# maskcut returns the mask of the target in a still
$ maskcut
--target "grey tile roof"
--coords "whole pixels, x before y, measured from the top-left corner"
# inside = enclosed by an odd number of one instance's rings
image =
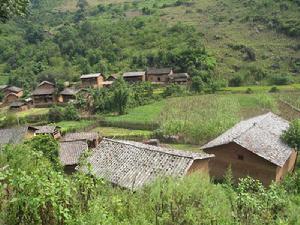
[[[145,71],[139,71],[135,72],[127,72],[123,73],[123,77],[137,77],[144,76],[145,75]]]
[[[174,80],[180,80],[178,79],[183,80],[187,80],[191,77],[186,73],[173,73],[175,74],[170,74],[169,77],[169,79]]]
[[[8,85],[0,85],[0,91],[1,91],[9,87]]]
[[[234,142],[235,143],[243,147],[253,153],[278,166],[282,167],[290,156],[292,152],[292,148],[282,142],[281,137],[284,130],[288,129],[289,125],[289,122],[274,114],[272,112],[243,121],[242,121],[215,139],[208,143],[201,148],[206,149]]]
[[[100,74],[102,73],[96,73],[94,74],[89,74],[83,75],[79,78],[82,79],[96,78],[102,75]]]
[[[7,87],[6,90],[16,93],[23,91],[23,89],[15,86],[9,86],[11,87]]]
[[[96,132],[78,132],[76,133],[68,133],[64,136],[63,141],[70,141],[81,140],[85,140],[92,141],[99,138],[99,134]]]
[[[55,90],[55,88],[39,88],[39,87],[33,91],[32,94],[33,95],[50,95],[54,94]]]
[[[50,134],[54,133],[57,128],[57,126],[54,126],[48,125],[46,126],[34,126],[35,129],[38,129],[34,132],[37,134]]]
[[[106,179],[113,183],[123,187],[135,190],[151,182],[157,178],[163,176],[173,176],[180,177],[185,175],[195,159],[207,159],[213,157],[213,155],[180,151],[153,146],[135,142],[129,141],[112,140],[110,139],[104,138],[96,149],[95,148],[88,160],[91,164],[92,168],[92,172],[95,176]]]
[[[148,76],[149,74],[152,75],[157,75],[166,74],[170,74],[172,70],[172,68],[148,68],[147,71]]]
[[[55,86],[54,83],[47,81],[42,81],[38,86],[38,87],[45,84],[49,84],[50,85]]]
[[[59,93],[62,95],[75,95],[81,90],[78,90],[80,89],[76,90],[72,88],[65,88],[64,90]]]
[[[14,127],[16,128],[0,129],[0,146],[6,144],[17,144],[21,142],[25,137],[27,133],[27,127]]]
[[[59,157],[61,162],[63,166],[70,165],[74,165],[78,164],[81,154],[88,150],[88,146],[86,142],[82,141],[74,141],[72,142],[61,142],[60,144],[59,153]]]

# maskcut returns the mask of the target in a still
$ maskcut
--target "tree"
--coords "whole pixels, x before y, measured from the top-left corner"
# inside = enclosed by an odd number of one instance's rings
[[[11,18],[11,17],[21,15],[21,16],[26,14],[27,12],[27,8],[29,4],[29,0],[1,0],[0,5],[0,22],[5,22]]]
[[[45,157],[55,166],[61,165],[59,163],[59,162],[58,158],[59,152],[58,142],[49,135],[40,135],[36,136],[30,140],[25,143],[32,149],[32,150],[42,152]]]
[[[292,122],[290,125],[289,129],[288,129],[283,133],[282,138],[290,147],[295,148],[298,152],[300,149],[300,119],[297,119],[293,121]]]
[[[68,121],[75,120],[79,120],[80,118],[78,111],[73,104],[69,104],[65,107],[64,112],[63,119],[66,120],[70,120]]]
[[[205,84],[200,76],[196,76],[192,78],[191,89],[192,91],[197,92],[199,93],[203,91],[204,89]]]
[[[121,115],[125,113],[128,104],[129,96],[129,89],[126,83],[122,78],[118,78],[114,83],[112,89],[113,89],[112,102],[112,103],[114,107],[117,111]]]

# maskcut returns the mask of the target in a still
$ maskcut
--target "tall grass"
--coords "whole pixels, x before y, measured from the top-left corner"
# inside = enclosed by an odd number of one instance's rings
[[[202,144],[215,137],[231,127],[243,118],[248,117],[253,114],[260,114],[267,111],[276,111],[277,107],[275,99],[269,95],[260,94],[258,95],[235,95],[227,96],[213,95],[197,96],[182,98],[174,98],[169,100],[163,110],[159,119],[163,132],[168,135],[178,135],[187,143]]]

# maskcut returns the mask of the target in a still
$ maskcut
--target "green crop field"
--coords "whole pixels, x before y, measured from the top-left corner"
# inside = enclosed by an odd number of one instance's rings
[[[31,109],[24,111],[18,112],[17,111],[16,116],[20,117],[35,116],[44,115],[48,113],[49,112],[49,108],[31,108]]]
[[[78,121],[63,121],[56,123],[56,125],[61,127],[61,131],[64,133],[67,132],[71,132],[83,129],[88,127],[94,123],[94,121],[88,120],[82,120]]]

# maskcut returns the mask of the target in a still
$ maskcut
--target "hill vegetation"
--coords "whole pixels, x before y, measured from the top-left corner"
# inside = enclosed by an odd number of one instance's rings
[[[107,75],[131,70],[144,69],[149,66],[173,66],[178,72],[187,71],[193,76],[200,76],[204,82],[210,82],[211,76],[220,80],[223,85],[229,84],[235,86],[250,84],[286,84],[297,81],[300,68],[299,37],[299,1],[270,0],[260,1],[240,1],[232,0],[220,1],[204,0],[200,1],[186,0],[135,1],[131,2],[110,0],[112,1],[39,0],[32,2],[31,14],[24,19],[18,18],[0,26],[0,68],[1,80],[24,87],[29,91],[40,81],[44,79],[52,80],[59,84],[66,80],[77,81],[82,73],[102,72]]]

